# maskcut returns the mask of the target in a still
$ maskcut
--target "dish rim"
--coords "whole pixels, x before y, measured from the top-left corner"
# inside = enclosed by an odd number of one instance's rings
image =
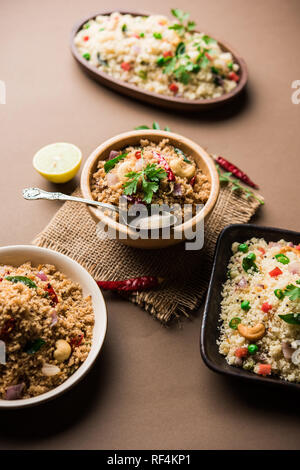
[[[245,87],[248,81],[248,69],[245,60],[226,42],[220,40],[214,35],[207,32],[206,34],[215,39],[224,51],[231,52],[235,60],[240,65],[240,79],[237,86],[234,90],[221,96],[221,97],[209,99],[191,100],[169,96],[153,92],[149,92],[129,83],[115,78],[91,65],[79,54],[74,42],[75,36],[85,23],[100,15],[108,15],[117,12],[121,14],[129,14],[133,16],[145,16],[156,15],[153,13],[147,12],[119,9],[121,10],[104,10],[88,16],[78,21],[73,27],[71,32],[70,45],[71,51],[74,57],[81,66],[85,69],[95,78],[99,78],[101,82],[109,86],[109,82],[117,87],[119,92],[121,88],[128,90],[132,96],[140,98],[144,95],[149,100],[154,98],[159,104],[167,106],[169,103],[175,108],[187,109],[185,110],[200,109],[206,107],[211,107],[226,103],[239,95]]]
[[[181,233],[189,229],[202,220],[212,212],[219,196],[220,187],[219,178],[214,162],[205,149],[190,139],[179,134],[161,130],[142,130],[126,131],[107,140],[101,144],[90,154],[85,163],[82,172],[80,186],[84,197],[93,199],[91,191],[90,182],[91,171],[93,166],[101,154],[109,147],[127,137],[134,137],[138,140],[143,138],[147,138],[151,139],[151,134],[163,138],[169,138],[177,141],[180,147],[180,142],[193,149],[202,159],[208,168],[211,181],[211,188],[208,200],[198,214],[186,222],[175,227],[174,232]],[[103,222],[111,227],[118,232],[128,236],[130,229],[126,226],[121,224],[106,216],[94,207],[88,205],[88,208],[96,219]],[[181,238],[178,242],[182,241]]]
[[[289,382],[274,376],[264,377],[237,367],[228,365],[224,356],[217,352],[223,360],[221,365],[216,364],[210,357],[206,347],[206,331],[209,312],[210,299],[213,294],[213,286],[215,281],[216,273],[218,266],[225,266],[221,269],[227,270],[227,265],[229,260],[222,264],[218,263],[218,257],[221,245],[224,237],[227,233],[236,228],[246,232],[247,229],[256,230],[262,234],[257,237],[263,237],[263,232],[274,232],[279,234],[282,238],[287,236],[294,237],[300,237],[300,232],[292,230],[268,226],[262,226],[254,224],[246,224],[238,223],[227,225],[220,233],[217,240],[213,261],[213,265],[206,297],[200,333],[200,352],[203,361],[208,368],[215,372],[223,375],[227,375],[244,380],[248,380],[259,383],[265,383],[270,385],[283,386],[299,390],[300,386],[300,383]],[[214,340],[218,339],[218,331],[216,330]],[[220,309],[218,309],[217,313],[218,319],[220,314]],[[227,363],[228,369],[223,368]]]
[[[86,284],[89,284],[93,301],[93,305],[95,320],[98,315],[99,326],[96,330],[96,321],[93,328],[93,334],[92,345],[87,358],[74,373],[61,384],[47,392],[34,397],[16,400],[8,400],[0,399],[0,409],[15,409],[31,407],[55,399],[71,389],[86,376],[94,364],[102,348],[105,338],[107,330],[107,311],[105,301],[102,293],[95,281],[88,271],[76,261],[66,255],[50,249],[31,245],[9,245],[0,247],[0,264],[2,256],[19,256],[30,261],[30,252],[34,252],[42,256],[49,257],[49,264],[55,264],[55,258],[60,261],[72,271],[73,269],[78,273],[78,277],[85,278]],[[95,304],[97,304],[98,311],[95,310]]]

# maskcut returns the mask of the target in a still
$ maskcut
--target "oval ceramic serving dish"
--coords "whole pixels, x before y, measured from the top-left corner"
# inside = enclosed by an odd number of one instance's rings
[[[213,160],[204,149],[189,139],[174,133],[160,130],[139,130],[124,133],[116,136],[103,143],[93,151],[86,161],[81,176],[81,189],[83,196],[88,199],[93,199],[90,184],[92,176],[96,169],[98,161],[107,159],[111,150],[120,150],[127,146],[139,144],[140,140],[145,138],[157,143],[163,139],[168,138],[171,144],[177,147],[194,159],[197,165],[208,178],[211,184],[211,191],[208,200],[201,211],[195,216],[182,224],[175,227],[173,232],[177,232],[181,236],[177,238],[171,233],[171,238],[140,238],[134,239],[127,236],[130,232],[129,228],[107,216],[103,212],[92,206],[87,206],[92,217],[97,223],[100,221],[113,229],[116,233],[116,238],[123,243],[136,248],[151,249],[155,249],[167,247],[181,242],[184,238],[185,231],[191,228],[195,229],[196,224],[208,218],[213,210],[219,195],[219,177]]]
[[[175,110],[188,111],[197,111],[206,110],[229,102],[236,98],[245,87],[248,79],[248,73],[245,61],[228,45],[222,41],[220,41],[213,35],[211,35],[220,45],[224,52],[230,52],[240,67],[240,79],[238,85],[234,90],[219,97],[210,99],[190,100],[178,97],[171,97],[156,93],[149,92],[141,89],[136,86],[117,79],[89,64],[87,60],[80,55],[74,43],[75,36],[85,23],[99,15],[109,15],[115,11],[103,11],[85,18],[78,22],[74,27],[71,34],[71,50],[74,57],[82,69],[86,73],[92,78],[104,85],[116,91],[135,99],[159,106]],[[120,10],[119,13],[124,14],[130,14],[134,16],[149,16],[151,13],[136,12]]]
[[[91,295],[95,320],[92,344],[91,349],[87,358],[78,369],[63,383],[49,391],[35,397],[15,400],[8,400],[0,399],[0,409],[13,409],[34,406],[53,399],[70,389],[82,379],[88,372],[95,362],[100,352],[106,334],[107,322],[107,316],[105,303],[101,292],[95,281],[89,273],[78,263],[67,256],[49,249],[34,246],[18,245],[12,246],[0,247],[0,264],[4,264],[18,266],[26,262],[31,261],[34,267],[40,264],[52,264],[73,281],[78,283],[82,288],[84,295]]]
[[[300,383],[288,382],[274,376],[264,377],[238,367],[232,366],[228,364],[224,356],[219,353],[218,346],[216,342],[219,338],[219,326],[220,308],[222,287],[226,279],[227,268],[229,260],[232,255],[231,246],[233,242],[238,241],[241,243],[252,238],[263,238],[268,242],[275,242],[281,239],[291,241],[295,244],[300,244],[300,233],[288,230],[269,227],[263,227],[250,224],[233,224],[226,227],[219,236],[216,247],[213,264],[213,268],[206,300],[201,331],[200,348],[202,358],[207,366],[214,371],[223,374],[251,381],[252,383],[263,384],[281,385],[287,388],[300,390]]]

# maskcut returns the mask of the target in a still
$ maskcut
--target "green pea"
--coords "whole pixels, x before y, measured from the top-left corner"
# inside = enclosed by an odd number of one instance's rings
[[[240,244],[238,248],[238,250],[244,253],[247,253],[249,248],[248,249],[248,245],[246,244]]]
[[[83,58],[87,59],[85,60],[90,60],[90,56],[91,58],[90,53],[84,53],[83,56]]]
[[[289,263],[290,261],[290,260],[286,255],[282,254],[278,254],[276,256],[275,254],[275,258],[281,263],[284,264],[284,265]]]
[[[235,317],[231,319],[229,323],[230,328],[237,330],[235,329],[237,329],[239,324],[241,323],[241,319],[239,317]]]
[[[255,253],[252,252],[250,253],[246,256],[246,259],[250,261],[254,261],[256,260],[256,256]]]
[[[242,301],[241,303],[241,307],[244,311],[248,311],[251,307],[250,306],[250,302],[248,301]]]
[[[280,289],[275,289],[274,292],[275,296],[279,299],[281,299],[279,300],[283,299],[284,295],[282,290]]]
[[[248,350],[249,354],[253,355],[257,353],[258,349],[258,346],[255,344],[251,344],[249,345],[248,346]]]
[[[140,33],[140,37],[143,38],[145,37],[145,35],[142,31],[142,33]]]
[[[159,57],[157,60],[157,65],[159,66],[163,66],[165,62],[165,61],[164,57]]]

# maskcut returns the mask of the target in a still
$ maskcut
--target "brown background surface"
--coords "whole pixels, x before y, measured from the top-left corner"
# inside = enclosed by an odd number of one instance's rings
[[[256,219],[257,223],[299,230],[299,145],[300,107],[291,103],[291,82],[300,78],[299,55],[300,2],[296,0],[223,0],[147,1],[127,0],[128,8],[168,14],[170,7],[181,7],[190,12],[200,27],[233,45],[245,59],[249,67],[250,79],[247,98],[237,112],[198,116],[185,116],[152,108],[113,93],[84,76],[71,56],[68,45],[71,28],[80,18],[106,8],[102,0],[43,0],[0,0],[0,78],[7,84],[7,105],[0,105],[1,210],[0,245],[29,243],[55,212],[59,204],[48,202],[27,203],[21,199],[21,189],[26,186],[37,186],[52,190],[52,186],[35,173],[31,164],[32,156],[41,146],[56,141],[70,141],[81,148],[85,157],[104,140],[118,133],[155,120],[193,139],[214,152],[229,156],[259,182],[267,204]],[[0,413],[0,448],[98,449],[141,448],[231,449],[299,448],[300,396],[285,390],[250,386],[216,375],[205,367],[200,357],[198,344],[201,312],[197,313],[192,321],[167,329],[138,308],[114,296],[106,295],[108,310],[108,333],[101,356],[92,371],[78,387],[58,400],[35,409]],[[111,0],[108,5],[116,9],[125,6],[125,2]],[[74,182],[63,190],[71,190]]]

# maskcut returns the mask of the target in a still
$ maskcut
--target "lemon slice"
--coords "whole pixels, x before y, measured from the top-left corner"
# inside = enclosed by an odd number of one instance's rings
[[[82,158],[81,150],[75,145],[68,143],[54,143],[41,148],[34,156],[33,161],[33,165],[37,172],[39,173],[48,180],[55,183],[64,183],[71,180],[77,173],[80,167]]]

